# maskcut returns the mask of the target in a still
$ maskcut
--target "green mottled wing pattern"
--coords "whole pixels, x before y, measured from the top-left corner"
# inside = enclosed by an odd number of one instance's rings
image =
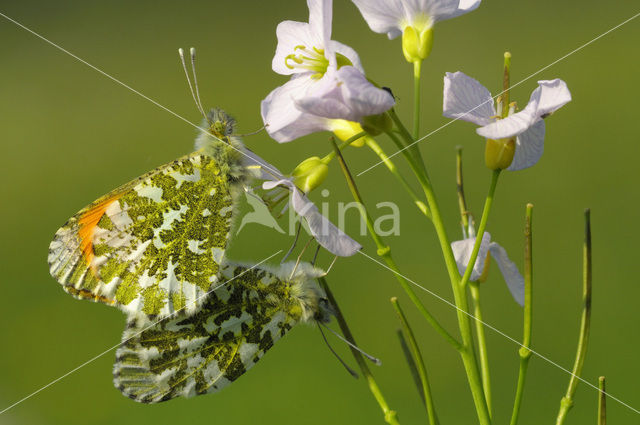
[[[228,264],[222,269],[221,283],[228,282],[209,294],[200,309],[190,316],[179,315],[155,323],[143,318],[130,320],[123,336],[123,341],[117,352],[114,370],[114,383],[125,395],[139,402],[152,403],[168,400],[179,396],[188,397],[218,391],[231,383],[253,366],[276,341],[301,320],[307,320],[318,308],[316,291],[305,290],[299,283],[292,283],[263,268],[251,268],[236,264]]]
[[[151,317],[165,317],[183,308],[190,314],[200,306],[199,299],[215,284],[230,232],[233,204],[230,177],[211,156],[196,152],[158,168],[102,197],[71,218],[56,234],[49,248],[49,263],[51,275],[62,284],[65,290],[79,298],[89,299],[119,306],[126,312],[134,314],[141,312]]]

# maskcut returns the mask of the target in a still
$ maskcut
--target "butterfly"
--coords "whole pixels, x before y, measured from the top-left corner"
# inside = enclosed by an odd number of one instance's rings
[[[246,148],[233,133],[235,120],[218,108],[204,114],[196,84],[195,91],[189,82],[193,97],[208,129],[202,131],[196,140],[196,151],[153,170],[103,196],[81,210],[57,231],[50,245],[48,261],[51,275],[73,296],[120,307],[127,315],[127,323],[114,365],[114,383],[124,394],[137,401],[150,403],[216,391],[231,383],[257,362],[270,347],[298,322],[328,323],[332,312],[325,295],[314,279],[327,274],[307,263],[286,263],[274,268],[232,262],[225,256],[238,198],[243,191],[251,192],[251,180],[283,180],[283,174]],[[351,256],[360,246],[321,216],[315,207],[307,207],[304,216],[309,225],[326,229],[319,242]],[[309,205],[295,191],[299,204]],[[179,52],[189,81],[183,54]],[[195,53],[192,49],[192,67]]]
[[[268,349],[299,322],[311,322],[328,323],[333,313],[324,292],[314,280],[326,273],[307,263],[285,263],[276,269],[229,262],[225,262],[220,271],[222,283],[210,292],[198,310],[191,315],[181,312],[157,322],[140,315],[130,317],[117,353],[114,368],[114,384],[127,396],[138,402],[153,403],[169,400],[179,396],[187,397],[219,391],[233,382],[258,362]]]
[[[231,136],[235,121],[220,109],[213,109],[207,116],[210,134],[203,132],[197,140],[195,152],[157,168],[105,195],[81,210],[57,231],[50,245],[48,260],[51,275],[73,296],[117,306],[129,314],[142,313],[150,317],[165,317],[183,309],[188,315],[198,309],[206,292],[218,282],[218,274],[230,235],[235,201],[247,180],[251,178],[244,147],[238,138]]]

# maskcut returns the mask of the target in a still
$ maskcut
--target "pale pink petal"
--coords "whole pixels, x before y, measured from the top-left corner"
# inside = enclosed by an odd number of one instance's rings
[[[323,45],[315,47],[324,48],[331,38],[332,18],[332,0],[307,0],[307,3],[309,11],[309,25],[314,38],[320,41]]]
[[[291,179],[282,179],[277,181],[268,181],[263,183],[263,188],[267,190],[271,189],[278,185],[286,186],[291,192],[291,204],[296,213],[305,219],[312,235],[320,245],[335,255],[344,257],[353,255],[363,247],[352,239],[320,213],[316,205],[307,198],[295,185]]]
[[[425,17],[429,20],[431,26],[436,22],[451,18],[458,10],[459,0],[404,0],[407,18],[410,24],[414,24],[415,21],[424,23]]]
[[[456,10],[445,17],[441,17],[437,20],[441,21],[447,19],[454,18],[472,11],[479,7],[481,0],[460,0],[457,10]]]
[[[482,126],[486,125],[493,121],[492,117],[496,115],[493,99],[489,91],[476,80],[468,76],[461,72],[449,73],[447,72],[444,79],[443,114],[445,117],[464,120]]]
[[[401,23],[405,17],[405,8],[402,0],[352,0],[359,10],[372,31],[379,33],[386,33],[390,39],[392,39],[402,34],[402,28]]]
[[[556,79],[538,81],[539,86],[532,94],[529,102],[525,108],[521,111],[505,118],[484,126],[477,129],[477,133],[485,138],[494,139],[500,139],[512,137],[525,131],[536,122],[544,118],[564,105],[571,100],[571,95],[564,81]]]
[[[261,103],[261,114],[268,133],[272,138],[281,143],[288,142],[308,134],[328,129],[331,125],[327,119],[305,113],[296,107],[294,98],[303,97],[308,89],[316,81],[308,75],[298,74],[289,81],[271,92]]]
[[[296,67],[290,68],[286,66],[287,56],[293,54],[297,54],[296,50],[296,46],[304,46],[308,48],[318,47],[322,48],[322,40],[316,37],[311,30],[310,25],[307,23],[292,21],[284,21],[279,24],[276,29],[277,41],[277,45],[275,54],[272,60],[272,68],[274,72],[284,75],[290,75],[299,73],[309,72],[302,68]]]
[[[463,276],[469,263],[475,242],[476,238],[474,237],[450,243],[452,248],[452,249],[460,275]],[[481,276],[483,272],[487,254],[488,253],[491,237],[489,233],[485,231],[480,247],[480,249],[469,280],[474,281],[478,280]]]
[[[420,29],[428,28],[437,22],[456,17],[476,9],[480,5],[480,0],[353,0],[371,29],[375,32],[387,34],[390,39],[400,36],[406,26],[413,26]]]
[[[334,72],[327,72],[323,78],[301,97],[296,100],[296,106],[301,110],[310,114],[332,119],[341,119],[359,122],[366,116],[379,114],[388,110],[394,105],[395,101],[387,91],[378,88],[371,84],[362,73],[352,66],[345,66]]]
[[[517,136],[516,141],[516,148],[513,160],[507,170],[512,171],[521,170],[535,165],[543,154],[544,148],[545,124],[543,120],[539,120],[522,133]]]
[[[524,278],[520,273],[516,265],[509,259],[505,249],[493,241],[489,247],[490,252],[493,258],[495,259],[508,287],[515,301],[522,306],[524,305]]]
[[[360,72],[364,73],[364,70],[360,60],[359,56],[356,51],[352,48],[337,41],[332,40],[328,43],[331,47],[331,51],[336,54],[340,54],[348,59],[354,67],[358,69]]]

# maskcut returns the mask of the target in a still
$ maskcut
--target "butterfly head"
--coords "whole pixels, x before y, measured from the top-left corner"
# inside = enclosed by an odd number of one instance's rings
[[[317,268],[308,263],[300,263],[296,266],[295,262],[289,262],[281,265],[278,271],[279,277],[287,283],[290,289],[291,297],[296,300],[300,310],[301,321],[306,322],[316,321],[323,323],[328,323],[335,314],[329,302],[325,293],[318,285],[316,279],[326,274],[324,271]]]
[[[220,108],[212,108],[206,116],[206,123],[209,128],[209,133],[221,140],[227,141],[234,132],[236,120]]]

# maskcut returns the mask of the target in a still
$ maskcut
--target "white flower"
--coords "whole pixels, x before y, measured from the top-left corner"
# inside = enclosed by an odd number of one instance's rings
[[[331,131],[338,126],[337,120],[347,120],[361,123],[365,116],[380,114],[391,108],[395,102],[392,95],[368,82],[365,76],[357,53],[349,47],[331,39],[331,16],[332,4],[330,0],[308,0],[310,14],[309,23],[286,21],[279,24],[277,29],[278,45],[271,65],[275,72],[286,75],[292,75],[290,81],[272,91],[261,103],[261,114],[267,130],[271,137],[280,142],[288,142],[304,135],[319,131]]]
[[[363,247],[352,239],[320,213],[316,205],[311,201],[297,188],[292,179],[284,176],[278,169],[247,149],[245,149],[245,165],[256,179],[265,180],[262,186],[264,190],[270,190],[278,186],[283,186],[292,193],[290,199],[293,210],[300,216],[304,218],[312,235],[320,245],[335,255],[343,257],[353,255]]]
[[[543,119],[570,101],[571,95],[565,82],[559,79],[538,81],[539,87],[534,90],[526,107],[519,112],[511,114],[503,119],[499,119],[490,92],[476,80],[460,72],[446,74],[444,81],[443,115],[450,118],[461,119],[482,126],[476,130],[479,135],[492,140],[508,139],[515,137],[515,153],[512,161],[507,170],[515,171],[530,167],[537,163],[543,152],[544,145],[545,125]]]
[[[518,270],[517,266],[509,259],[505,249],[495,242],[491,242],[491,237],[489,233],[485,231],[483,237],[478,255],[470,277],[470,281],[476,281],[482,277],[487,261],[487,257],[489,254],[495,259],[509,289],[515,301],[522,306],[524,305],[524,279]],[[473,237],[451,243],[451,245],[460,274],[464,275],[466,269],[469,263],[475,242],[476,238]]]
[[[412,27],[420,34],[432,28],[435,23],[462,15],[475,9],[479,6],[481,0],[353,0],[371,29],[378,33],[386,33],[390,40],[402,34],[407,27]]]
[[[272,64],[273,71],[280,74],[288,75],[312,72],[323,74],[329,66],[337,68],[337,61],[341,60],[341,65],[350,64],[363,71],[358,55],[352,48],[331,39],[332,11],[332,0],[307,0],[309,11],[309,22],[283,21],[277,26],[276,33],[278,42]]]

